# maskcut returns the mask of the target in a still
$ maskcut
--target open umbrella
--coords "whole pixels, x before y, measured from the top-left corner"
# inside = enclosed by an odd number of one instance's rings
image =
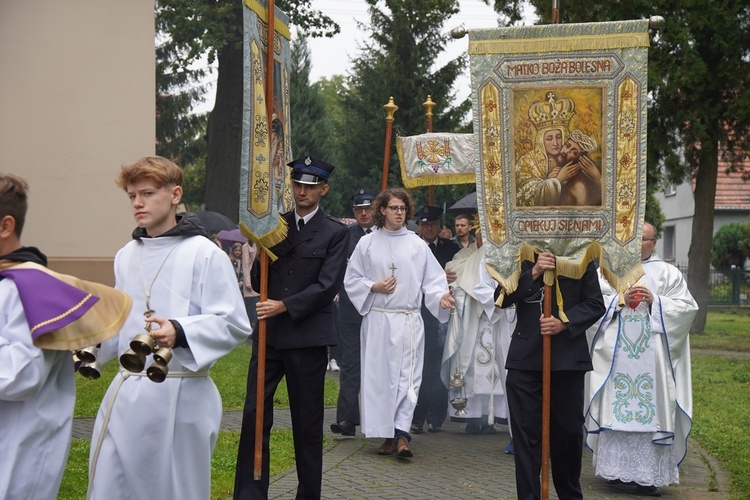
[[[247,240],[247,238],[243,236],[238,228],[230,230],[225,230],[219,231],[217,235],[221,242],[224,247],[231,247],[235,243],[240,243],[244,244]]]
[[[477,213],[478,209],[477,202],[477,193],[478,192],[474,191],[459,200],[448,208],[449,212],[457,215],[460,214],[472,214]]]
[[[196,211],[195,214],[199,219],[204,228],[210,233],[217,233],[223,230],[231,230],[237,228],[237,223],[233,221],[228,217],[220,213],[212,211]]]

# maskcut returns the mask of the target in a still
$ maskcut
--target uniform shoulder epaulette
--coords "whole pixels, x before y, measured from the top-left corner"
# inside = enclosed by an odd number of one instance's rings
[[[329,214],[326,214],[327,219],[328,219],[337,223],[341,225],[346,227],[346,224],[345,224],[337,218]]]

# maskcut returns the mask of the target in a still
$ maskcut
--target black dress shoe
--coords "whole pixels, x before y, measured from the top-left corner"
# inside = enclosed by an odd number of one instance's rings
[[[421,425],[417,425],[415,424],[411,426],[410,431],[413,434],[419,434],[423,433],[423,424]]]
[[[649,486],[637,485],[636,489],[636,493],[643,496],[660,497],[661,493],[658,487],[651,485]]]
[[[429,424],[428,427],[428,432],[432,433],[436,433],[441,432],[441,426],[433,425],[434,424]]]
[[[336,434],[340,434],[344,436],[355,436],[356,432],[356,426],[354,423],[347,421],[343,420],[338,422],[331,425],[331,431]]]

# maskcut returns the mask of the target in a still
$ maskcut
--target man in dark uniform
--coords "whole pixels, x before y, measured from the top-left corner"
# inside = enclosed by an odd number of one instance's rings
[[[340,375],[340,385],[337,408],[336,423],[331,424],[331,432],[345,436],[354,436],[356,428],[360,423],[359,398],[361,377],[360,368],[360,331],[362,319],[342,286],[339,294],[338,339],[341,354]],[[361,237],[371,232],[374,227],[374,208],[371,201],[377,196],[376,192],[362,187],[352,196],[353,210],[357,223],[349,228],[350,237],[347,257],[351,257],[354,250]]]
[[[503,297],[502,307],[517,306],[517,324],[513,333],[506,362],[507,376],[507,393],[513,437],[517,492],[519,500],[540,498],[542,386],[542,336],[551,335],[550,459],[554,486],[560,499],[583,499],[580,481],[583,428],[584,375],[592,368],[585,331],[605,313],[594,261],[590,263],[581,279],[559,277],[558,281],[563,300],[564,316],[558,310],[555,287],[552,287],[552,316],[543,319],[541,307],[544,288],[543,278],[544,270],[555,270],[555,255],[546,251],[538,256],[536,262],[523,261],[517,289]],[[495,293],[496,300],[503,290],[499,286]],[[566,317],[567,321],[563,322],[559,317]]]
[[[447,330],[447,324],[442,324],[431,314],[425,309],[423,304],[422,311],[425,333],[425,352],[421,387],[412,422],[411,431],[414,435],[421,433],[427,420],[429,432],[439,432],[447,415],[448,401],[447,389],[441,379],[440,373],[443,351]],[[459,250],[459,246],[453,241],[438,236],[442,226],[441,219],[443,211],[440,207],[425,206],[416,213],[419,228],[419,234],[428,245],[443,269]],[[455,272],[453,278],[448,277],[449,283],[455,280]]]
[[[269,441],[273,418],[273,399],[276,388],[282,377],[286,376],[292,422],[298,481],[297,499],[316,499],[321,497],[324,391],[324,382],[327,364],[327,346],[337,343],[332,302],[341,287],[346,265],[349,234],[345,226],[336,219],[325,214],[319,207],[320,200],[329,191],[327,180],[334,167],[319,159],[308,156],[289,162],[296,209],[283,215],[288,225],[288,235],[283,241],[270,249],[279,259],[269,265],[268,300],[257,303],[258,319],[267,321],[267,347],[265,377],[262,478],[256,481],[252,476],[255,441],[257,363],[257,344],[254,345],[249,371],[241,437],[239,446],[234,495],[235,499],[256,499],[267,498],[269,482]]]

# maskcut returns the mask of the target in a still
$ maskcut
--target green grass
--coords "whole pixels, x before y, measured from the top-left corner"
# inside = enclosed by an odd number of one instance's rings
[[[696,348],[728,350],[733,351],[750,352],[750,312],[743,309],[732,309],[728,310],[709,311],[705,332],[701,334],[695,334],[690,336],[691,347]]]
[[[235,470],[240,431],[223,431],[219,434],[212,461],[212,499],[220,499],[231,498],[234,486]],[[62,484],[58,496],[58,500],[74,500],[85,498],[88,479],[88,461],[90,446],[90,440],[74,440],[72,445]],[[278,474],[294,466],[294,454],[292,432],[286,429],[272,429],[270,445],[271,450],[270,465],[270,472],[271,476]],[[330,441],[327,437],[324,441],[324,447]]]
[[[211,376],[220,392],[225,410],[241,410],[244,405],[247,375],[252,350],[249,344],[243,344],[218,362],[211,370]],[[219,435],[212,462],[212,499],[221,499],[230,498],[233,490],[237,452],[240,433],[236,431],[222,431]],[[72,444],[58,499],[67,500],[85,498],[88,478],[88,460],[90,445],[89,440],[75,440]],[[104,364],[102,377],[94,382],[77,376],[77,398],[74,417],[95,417],[102,399],[111,381],[119,368],[117,359]],[[292,431],[285,429],[272,429],[271,441],[270,472],[272,476],[294,467],[294,453]],[[338,394],[338,385],[336,381],[326,377],[324,402],[325,406],[336,406]],[[279,408],[288,408],[289,404],[285,381],[281,381],[274,397],[274,407]],[[324,447],[330,442],[330,438],[324,436]]]
[[[692,362],[693,376],[694,415],[693,436],[697,438],[709,454],[719,459],[730,472],[732,498],[747,498],[750,491],[750,414],[750,363],[746,360],[712,356],[694,356]]]

